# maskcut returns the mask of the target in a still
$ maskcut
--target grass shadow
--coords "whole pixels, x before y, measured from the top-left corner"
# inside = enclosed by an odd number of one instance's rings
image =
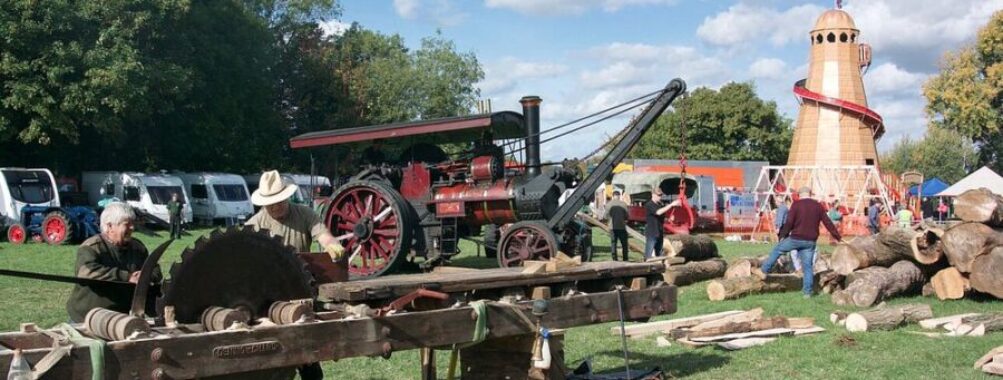
[[[630,352],[630,367],[638,369],[647,369],[658,367],[671,378],[687,376],[714,369],[727,365],[730,360],[729,357],[718,352],[709,350],[700,350],[692,352],[688,351],[683,353],[654,355],[636,352]],[[594,355],[622,358],[622,351],[616,350],[599,351]],[[618,372],[624,370],[620,368],[604,372]],[[578,363],[572,363],[571,369]]]

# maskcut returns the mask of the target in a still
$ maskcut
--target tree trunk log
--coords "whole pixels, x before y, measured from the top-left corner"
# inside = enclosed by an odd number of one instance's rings
[[[928,297],[935,296],[936,294],[935,288],[933,287],[932,282],[925,283],[921,291],[921,295],[924,297]]]
[[[912,258],[911,241],[916,234],[911,230],[897,227],[888,227],[879,234],[856,238],[851,241],[840,244],[836,247],[830,261],[833,270],[840,274],[847,275],[858,269],[874,266],[889,266],[900,260]]]
[[[888,268],[879,267],[867,268],[867,275],[859,277],[848,284],[844,290],[833,293],[832,298],[833,303],[837,305],[854,305],[858,307],[869,307],[876,303],[893,297],[902,294],[919,291],[927,279],[916,265],[909,261],[900,261]]]
[[[930,227],[924,227],[924,229],[917,233],[910,242],[912,254],[915,260],[922,264],[934,264],[941,260],[943,256],[943,247],[940,242],[941,238],[944,233],[942,229]]]
[[[818,278],[818,285],[822,292],[826,294],[832,294],[844,288],[844,283],[846,277],[833,271],[829,271],[820,274]]]
[[[795,291],[802,288],[802,277],[792,274],[769,274],[765,281],[753,276],[734,278],[730,279],[714,280],[709,283],[707,287],[707,293],[710,300],[715,301],[720,301],[728,299],[736,299],[750,294]]]
[[[960,272],[954,267],[948,267],[936,273],[931,279],[931,285],[937,298],[941,300],[956,299],[964,298],[966,294],[971,288],[969,280]]]
[[[719,257],[717,246],[709,236],[703,235],[669,235],[664,238],[663,253],[670,257],[682,257],[689,261],[699,261]]]
[[[970,273],[973,261],[980,255],[987,253],[994,248],[1003,245],[1003,232],[994,229],[984,224],[978,223],[963,223],[947,230],[942,237],[943,250],[950,264],[956,268],[962,273]]]
[[[972,330],[982,324],[985,328],[985,332],[998,331],[1003,330],[1003,313],[991,313],[989,314],[981,314],[981,315],[965,317],[961,319],[962,324],[957,327],[960,328],[964,325],[972,326]]]
[[[932,311],[929,305],[921,304],[905,304],[907,305],[885,306],[880,306],[877,308],[856,313],[849,314],[846,319],[846,326],[847,330],[853,332],[879,330],[889,330],[897,327],[904,323],[913,322],[918,322],[922,320],[932,318]]]
[[[717,259],[690,262],[680,265],[673,265],[668,267],[663,275],[663,277],[666,283],[678,286],[683,286],[706,280],[722,277],[727,269],[727,263],[722,259]]]
[[[771,318],[742,322],[735,322],[716,327],[699,330],[678,330],[674,334],[673,338],[692,338],[714,336],[736,333],[740,333],[778,328],[789,328],[787,318],[780,316],[771,317]]]
[[[974,261],[971,268],[971,273],[969,278],[971,287],[981,292],[990,294],[998,298],[1003,298],[1003,247],[998,247],[993,249],[990,253],[977,257]]]
[[[740,258],[729,264],[724,276],[725,279],[728,279],[740,277],[747,277],[752,275],[752,270],[759,267],[761,264],[761,258]]]
[[[954,205],[955,215],[966,222],[974,222],[983,223],[997,227],[1003,227],[1003,197],[995,194],[984,188],[968,190],[955,198]]]

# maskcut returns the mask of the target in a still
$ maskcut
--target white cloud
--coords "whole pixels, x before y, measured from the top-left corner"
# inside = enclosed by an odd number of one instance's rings
[[[396,12],[399,16],[405,19],[418,20],[425,20],[433,23],[439,26],[455,26],[462,22],[467,16],[467,15],[455,7],[450,0],[394,0],[393,4]]]
[[[696,33],[702,40],[714,45],[725,46],[733,46],[758,41],[769,40],[774,46],[781,46],[793,41],[803,38],[807,41],[809,31],[815,18],[823,11],[821,7],[809,4],[801,5],[782,11],[740,3],[732,6],[726,11],[704,19],[703,23],[699,26]]]
[[[478,83],[478,87],[486,94],[496,94],[509,91],[522,81],[530,79],[553,77],[565,74],[568,70],[567,66],[558,63],[548,62],[537,62],[523,61],[510,57],[506,57],[499,61],[485,65],[485,78],[482,82]]]
[[[864,77],[865,87],[869,93],[877,95],[892,93],[919,95],[922,83],[927,79],[928,75],[913,73],[902,69],[893,63],[884,63],[875,68],[869,70]]]
[[[615,12],[625,7],[643,5],[675,5],[679,0],[535,0],[531,1],[521,0],[485,0],[485,7],[492,8],[510,9],[524,14],[550,16],[571,14],[575,15],[584,13],[590,9],[597,8],[607,12]]]
[[[338,20],[327,20],[319,23],[319,27],[321,28],[325,36],[330,36],[332,35],[339,36],[341,35],[352,26],[350,23],[345,23]]]
[[[774,79],[780,79],[790,74],[787,71],[787,64],[782,60],[775,58],[760,58],[753,63],[750,67],[749,72],[753,78]]]
[[[607,90],[619,87],[647,84],[657,86],[667,83],[671,77],[680,77],[685,79],[691,88],[700,85],[717,86],[729,78],[727,65],[716,57],[705,55],[692,47],[671,45],[660,46],[644,44],[612,43],[607,45],[589,49],[587,55],[604,66],[596,70],[585,70],[580,74],[581,86],[591,89]]]

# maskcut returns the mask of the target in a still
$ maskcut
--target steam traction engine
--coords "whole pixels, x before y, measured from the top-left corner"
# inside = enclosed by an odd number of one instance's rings
[[[322,217],[334,235],[340,239],[349,254],[350,271],[353,277],[374,277],[393,270],[407,261],[424,258],[424,265],[434,265],[458,253],[459,238],[478,234],[482,226],[486,226],[485,245],[496,246],[499,264],[504,267],[520,265],[523,260],[547,259],[559,251],[571,254],[584,251],[589,229],[574,223],[574,215],[591,197],[594,189],[606,178],[657,118],[685,88],[684,82],[676,79],[663,88],[643,112],[631,122],[618,142],[607,149],[608,153],[588,176],[581,178],[571,169],[542,165],[540,158],[539,98],[531,96],[522,98],[523,114],[510,111],[414,122],[333,130],[304,134],[291,139],[292,148],[353,144],[356,149],[366,147],[362,159],[367,161],[360,172],[333,193],[321,208]],[[495,142],[524,138],[525,162],[517,166],[506,165],[506,152]],[[438,144],[475,141],[474,147],[457,158],[451,159]],[[397,159],[387,159],[381,150],[383,143],[390,141],[405,147]],[[573,186],[575,190],[559,205],[560,195]]]

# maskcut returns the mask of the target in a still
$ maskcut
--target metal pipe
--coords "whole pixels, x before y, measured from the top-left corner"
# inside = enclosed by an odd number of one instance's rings
[[[526,145],[526,153],[525,164],[527,167],[527,174],[531,176],[539,175],[540,171],[540,127],[539,106],[542,100],[539,96],[525,96],[520,101],[523,108],[523,116],[525,121],[526,133],[525,143]]]

